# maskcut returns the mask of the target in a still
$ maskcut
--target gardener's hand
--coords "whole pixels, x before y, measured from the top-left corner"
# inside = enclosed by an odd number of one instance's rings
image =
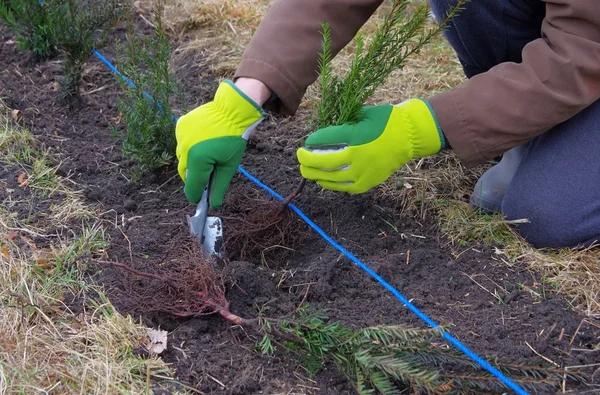
[[[224,196],[245,152],[247,141],[257,125],[264,119],[265,114],[261,107],[246,95],[230,81],[223,81],[218,88],[213,101],[199,107],[181,117],[177,123],[176,130],[177,147],[176,154],[179,161],[178,172],[185,184],[185,194],[187,199],[194,204],[198,202],[213,170],[214,174],[209,199],[211,207],[216,208],[222,204]]]
[[[327,189],[352,193],[363,193],[387,180],[393,173],[412,159],[431,155],[445,148],[445,139],[428,102],[418,99],[411,99],[396,106],[382,105],[363,108],[359,122],[320,129],[310,135],[302,148],[297,151],[301,174],[306,179],[315,180],[318,184]]]

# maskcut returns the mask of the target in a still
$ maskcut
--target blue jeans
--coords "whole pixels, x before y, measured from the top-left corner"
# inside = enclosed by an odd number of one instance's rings
[[[503,215],[509,220],[528,219],[528,223],[516,225],[517,229],[526,240],[536,247],[564,247],[587,246],[600,241],[600,100],[569,120],[558,125],[528,143],[521,163],[505,194],[502,206]],[[521,51],[527,43],[540,37],[541,24],[545,14],[545,3],[539,0],[475,0],[466,4],[465,9],[451,23],[444,34],[456,53],[468,78],[487,71],[501,62],[522,62]],[[430,0],[431,7],[438,20],[443,17],[456,0]]]

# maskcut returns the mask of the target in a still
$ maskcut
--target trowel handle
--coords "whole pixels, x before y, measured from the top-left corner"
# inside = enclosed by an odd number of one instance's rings
[[[209,205],[209,200],[208,202],[209,194],[209,190],[212,183],[212,179],[213,177],[214,171],[212,171],[206,186],[203,191],[202,196],[197,206],[196,211],[196,215],[198,218],[199,223],[204,224],[206,223],[206,219],[208,215]],[[196,231],[201,232],[198,236],[201,240],[204,227]]]

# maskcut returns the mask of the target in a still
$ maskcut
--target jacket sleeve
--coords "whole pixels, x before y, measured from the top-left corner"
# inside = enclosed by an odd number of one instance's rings
[[[358,31],[377,9],[384,0],[276,0],[262,21],[243,55],[242,60],[233,78],[246,77],[258,79],[268,86],[278,97],[275,102],[264,107],[285,114],[294,114],[297,109],[308,86],[312,84],[318,76],[318,55],[321,50],[322,36],[321,23],[329,23],[331,28],[332,46],[333,57],[351,41]]]
[[[546,15],[542,25],[542,37],[525,45],[521,63],[501,63],[488,71],[472,78],[460,86],[430,98],[433,109],[448,140],[462,162],[468,166],[480,164],[517,145],[521,144],[567,120],[600,98],[600,3],[588,0],[546,0]]]

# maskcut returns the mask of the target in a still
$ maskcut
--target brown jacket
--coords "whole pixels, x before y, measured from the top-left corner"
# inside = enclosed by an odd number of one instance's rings
[[[449,142],[462,162],[468,166],[480,164],[544,132],[575,115],[600,97],[600,3],[596,0],[544,0],[546,4],[546,16],[542,26],[542,38],[531,42],[523,49],[523,62],[518,64],[509,62],[503,63],[455,88],[429,98],[435,113]],[[332,51],[335,55],[347,44],[381,4],[384,0],[277,0],[261,23],[245,52],[235,77],[251,77],[260,80],[272,89],[280,98],[272,109],[289,114],[295,114],[307,87],[317,79],[317,56],[321,45],[320,22],[329,22],[332,28]],[[490,0],[471,1],[467,6],[477,6],[477,2]],[[398,103],[407,98],[397,98]]]

